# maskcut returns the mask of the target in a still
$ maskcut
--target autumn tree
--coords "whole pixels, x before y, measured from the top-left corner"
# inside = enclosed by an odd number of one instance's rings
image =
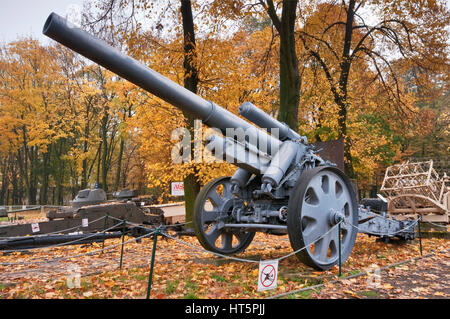
[[[127,97],[135,89],[123,81],[114,80],[112,74],[100,69],[96,66],[87,65],[72,51],[59,45],[44,46],[32,39],[25,39],[8,44],[1,48],[0,65],[0,128],[2,135],[0,160],[1,174],[0,201],[17,204],[26,202],[46,204],[50,202],[62,204],[69,198],[73,198],[79,189],[89,187],[102,176],[102,181],[106,188],[115,183],[111,173],[117,165],[115,177],[117,181],[117,171],[121,171],[121,158],[125,145],[123,137],[126,130],[125,123],[134,110],[134,104],[127,102]],[[120,82],[125,85],[120,88]]]
[[[180,9],[183,27],[183,39],[184,61],[183,65],[184,69],[184,87],[190,91],[197,94],[197,89],[199,80],[198,75],[198,71],[196,66],[197,60],[194,21],[191,2],[190,0],[181,0],[181,5]],[[194,167],[194,172],[184,177],[184,192],[186,215],[186,221],[189,222],[193,221],[195,199],[200,191],[200,184],[196,176],[197,167]],[[195,134],[194,129],[194,120],[193,116],[184,112],[184,116],[187,122],[187,126],[191,133],[192,138]],[[195,154],[193,153],[195,149],[194,141],[191,142],[191,157],[194,158]]]
[[[298,131],[298,112],[300,97],[301,78],[299,72],[299,64],[296,49],[296,42],[295,31],[297,19],[296,13],[298,1],[288,0],[282,0],[281,18],[278,15],[273,0],[261,0],[260,3],[267,12],[280,37],[280,52],[279,56],[280,74],[280,94],[280,103],[278,115],[278,120],[287,123],[294,131]]]
[[[351,141],[348,135],[348,113],[351,101],[349,99],[349,77],[355,61],[360,60],[366,60],[376,72],[374,79],[389,93],[389,98],[397,101],[394,105],[399,112],[406,112],[410,111],[402,99],[403,92],[398,74],[394,70],[392,65],[396,59],[391,57],[398,55],[411,61],[415,61],[426,67],[426,61],[419,58],[426,53],[427,59],[438,59],[440,64],[446,64],[446,58],[443,54],[445,44],[440,43],[436,40],[442,37],[444,27],[448,20],[448,12],[442,2],[427,2],[422,5],[408,1],[364,1],[351,0],[338,3],[327,3],[319,4],[316,12],[304,20],[304,27],[298,31],[298,35],[309,54],[319,64],[327,79],[334,101],[338,107],[338,136],[346,139],[345,149],[346,171],[348,175],[354,176],[351,150]],[[363,9],[371,10],[379,21],[369,24],[362,13]],[[429,31],[424,33],[423,26],[428,26]],[[425,52],[424,43],[427,43]],[[434,17],[431,21],[430,16]]]
[[[16,158],[20,174],[19,187],[24,186],[30,203],[35,205],[38,190],[40,163],[40,156],[44,153],[44,170],[48,173],[47,167],[49,149],[55,140],[63,136],[67,136],[65,124],[51,115],[59,111],[61,107],[67,110],[65,105],[59,103],[63,97],[63,92],[60,84],[60,75],[56,61],[52,59],[53,49],[42,47],[36,40],[26,39],[22,41],[13,42],[2,49],[2,58],[4,62],[1,73],[2,77],[1,97],[2,111],[9,115],[13,121],[7,126],[11,133],[16,134],[18,143],[15,147]]]

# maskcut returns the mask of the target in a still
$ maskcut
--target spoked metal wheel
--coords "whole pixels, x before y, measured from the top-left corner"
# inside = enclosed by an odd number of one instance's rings
[[[307,247],[296,254],[303,263],[320,270],[327,270],[339,262],[338,248],[339,234],[337,224],[339,220],[343,219],[341,226],[341,262],[345,261],[352,251],[356,237],[357,231],[352,225],[358,225],[358,209],[355,195],[349,180],[339,169],[332,167],[318,167],[305,171],[299,178],[290,198],[288,208],[288,219],[287,223],[290,242],[294,252],[305,246]]]
[[[238,228],[233,228],[227,229],[222,226],[227,223],[233,223],[232,213],[233,207],[233,196],[231,192],[231,188],[230,177],[222,177],[213,180],[204,186],[196,198],[194,212],[194,229],[197,237],[202,246],[207,250],[227,255],[234,254],[244,251],[254,238],[255,232],[245,232]]]

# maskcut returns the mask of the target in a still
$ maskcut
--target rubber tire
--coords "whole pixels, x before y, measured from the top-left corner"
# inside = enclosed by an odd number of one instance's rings
[[[345,183],[348,189],[353,202],[353,220],[349,221],[354,225],[358,225],[358,210],[356,198],[351,182],[348,178],[342,171],[335,167],[319,166],[308,170],[302,173],[295,185],[292,194],[289,199],[288,206],[288,215],[287,224],[289,239],[293,250],[296,251],[305,246],[301,230],[301,205],[310,180],[318,173],[323,170],[329,170],[341,177]],[[303,263],[319,271],[328,270],[338,263],[338,260],[329,264],[321,265],[318,264],[311,258],[306,249],[304,249],[297,253],[296,254],[297,258]],[[341,257],[342,264],[348,257],[353,248],[356,238],[357,232],[354,232],[350,240],[351,249],[342,252]]]

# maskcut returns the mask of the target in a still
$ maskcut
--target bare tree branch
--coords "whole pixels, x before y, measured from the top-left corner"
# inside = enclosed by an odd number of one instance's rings
[[[277,14],[276,11],[273,1],[274,0],[265,0],[267,1],[267,5],[263,0],[259,0],[259,2],[266,10],[274,25],[279,33],[281,33],[281,23],[280,19]]]
[[[325,44],[330,51],[336,58],[338,60],[340,59],[337,53],[336,52],[327,41],[324,40],[312,35],[307,33],[304,31],[299,31],[299,34],[304,35],[322,43]]]

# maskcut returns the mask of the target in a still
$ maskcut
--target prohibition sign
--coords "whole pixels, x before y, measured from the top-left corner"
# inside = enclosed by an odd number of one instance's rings
[[[274,282],[276,277],[276,270],[274,266],[270,264],[268,264],[262,269],[260,277],[260,282],[263,287],[267,288],[273,285]]]

